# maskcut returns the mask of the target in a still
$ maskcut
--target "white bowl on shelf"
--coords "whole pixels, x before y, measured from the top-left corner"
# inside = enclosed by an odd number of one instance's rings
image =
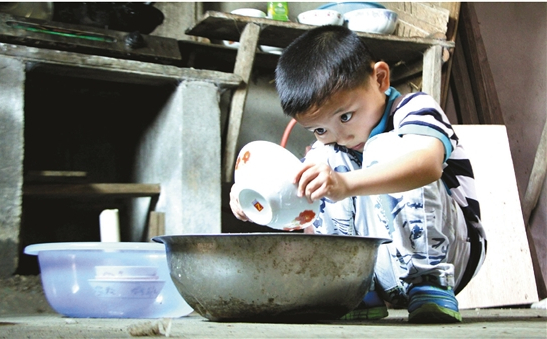
[[[252,8],[241,8],[233,10],[229,13],[233,14],[257,18],[266,18],[266,13],[260,10]],[[238,49],[240,45],[240,43],[236,41],[223,40],[223,44],[228,47],[236,49]]]
[[[239,48],[240,44],[239,42],[235,41],[224,40],[222,41],[224,45],[224,46],[236,49]]]
[[[361,9],[348,12],[344,16],[348,23],[348,28],[354,31],[381,34],[392,34],[395,30],[398,18],[397,13],[388,9],[374,8],[368,8],[364,9]]]
[[[359,2],[350,1],[346,2],[333,2],[325,4],[316,9],[325,9],[334,10],[341,13],[343,15],[348,12],[360,9],[371,8],[385,8],[385,6],[375,2]]]
[[[344,21],[343,15],[337,11],[324,9],[315,9],[317,10],[312,10],[301,13],[297,16],[298,22],[302,24],[318,26],[329,25],[343,25]]]
[[[264,52],[279,55],[281,55],[284,49],[279,47],[270,46],[264,45],[259,45],[260,49]]]
[[[245,16],[261,18],[266,18],[266,13],[260,10],[252,8],[239,8],[241,9],[236,9],[230,12],[232,14],[240,15]]]

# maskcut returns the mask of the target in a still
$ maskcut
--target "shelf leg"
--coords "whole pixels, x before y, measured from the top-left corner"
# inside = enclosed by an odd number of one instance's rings
[[[0,55],[0,133],[1,137],[0,148],[0,195],[2,199],[0,203],[0,278],[10,277],[16,270],[18,265],[21,227],[23,175],[24,142],[24,120],[25,72],[25,65],[23,61]]]
[[[438,45],[430,47],[424,54],[423,59],[423,76],[422,91],[430,95],[440,104],[441,102],[441,94],[442,72],[442,46]]]
[[[236,154],[236,149],[248,90],[248,85],[252,69],[260,31],[260,27],[256,24],[250,23],[245,26],[240,39],[240,46],[237,55],[234,70],[234,74],[241,76],[243,81],[235,91],[232,97],[228,122],[228,128],[226,138],[226,142],[223,162],[224,168],[223,172],[225,176],[224,180],[231,183],[233,175],[233,166]]]

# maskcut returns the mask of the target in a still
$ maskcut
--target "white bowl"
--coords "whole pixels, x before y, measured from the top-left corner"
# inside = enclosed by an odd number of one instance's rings
[[[344,16],[348,23],[348,28],[354,31],[382,34],[392,34],[396,27],[398,16],[396,12],[387,9],[373,8],[369,8],[365,9],[361,9],[348,12]]]
[[[51,243],[30,245],[25,248],[24,253],[38,256],[44,293],[51,307],[57,312],[66,316],[80,318],[173,318],[185,316],[192,312],[192,309],[179,294],[170,277],[164,245],[153,243],[138,243],[76,242],[72,243]],[[96,279],[96,266],[153,267],[157,270],[157,280],[145,279]]]
[[[233,14],[245,16],[261,18],[266,18],[266,13],[260,10],[252,8],[241,8],[232,11],[229,13]]]
[[[261,51],[272,54],[281,55],[284,49],[279,47],[270,46],[264,45],[260,45],[259,47]],[[223,43],[226,46],[231,48],[238,49],[240,45],[240,43],[236,41],[230,41],[224,40]]]
[[[343,15],[348,12],[353,11],[358,9],[371,8],[384,8],[386,7],[378,3],[372,2],[358,2],[351,1],[347,2],[333,2],[325,4],[316,9],[325,9],[334,10],[339,12]]]
[[[262,11],[257,9],[251,8],[242,8],[231,11],[230,13],[233,14],[251,17],[262,18],[266,18],[267,14]],[[236,49],[238,49],[240,45],[240,43],[236,41],[233,41],[223,40],[223,44],[228,47]]]
[[[317,26],[328,25],[343,25],[344,21],[343,15],[337,11],[324,9],[315,9],[317,10],[312,10],[301,13],[297,16],[298,22],[302,24],[313,25]]]
[[[283,48],[271,46],[264,45],[260,45],[260,49],[264,52],[279,55],[281,55],[283,51]]]
[[[300,160],[286,149],[274,143],[265,141],[254,141],[244,146],[239,153],[236,163],[234,174],[235,180],[234,188],[238,197],[242,209],[249,219],[258,224],[268,226],[272,228],[289,231],[302,229],[312,225],[319,212],[320,201],[315,201],[310,204],[306,198],[297,197],[297,185],[292,182],[301,164]]]
[[[236,41],[232,41],[224,40],[222,41],[224,45],[231,48],[238,49],[240,45],[240,43]]]

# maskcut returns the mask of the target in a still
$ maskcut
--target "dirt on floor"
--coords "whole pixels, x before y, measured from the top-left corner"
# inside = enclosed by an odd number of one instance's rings
[[[49,313],[56,313],[49,305],[44,294],[41,282],[40,275],[15,275],[8,278],[0,279],[0,316],[25,314],[25,315]]]

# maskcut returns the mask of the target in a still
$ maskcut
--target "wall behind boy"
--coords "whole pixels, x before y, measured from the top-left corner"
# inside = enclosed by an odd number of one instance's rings
[[[547,117],[547,3],[543,2],[498,2],[494,3],[474,3],[483,39],[507,129],[521,201],[525,195],[537,148]],[[530,224],[544,281],[547,281],[547,184],[544,182],[536,210],[532,215]],[[547,296],[540,293],[540,299]]]

